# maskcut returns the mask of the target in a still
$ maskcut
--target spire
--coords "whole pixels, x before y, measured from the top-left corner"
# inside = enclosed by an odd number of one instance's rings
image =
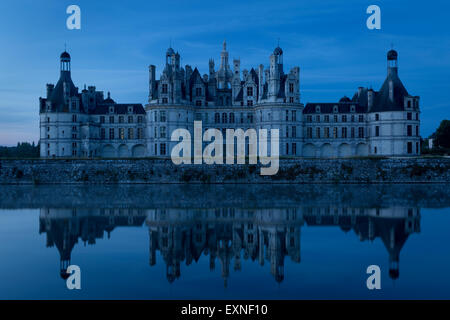
[[[224,51],[228,50],[226,48],[226,40],[224,40],[223,45],[223,51]]]

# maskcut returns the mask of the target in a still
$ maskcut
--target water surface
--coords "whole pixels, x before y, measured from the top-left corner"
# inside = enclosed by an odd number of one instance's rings
[[[450,257],[449,253],[450,199],[447,186],[432,185],[357,186],[313,185],[247,185],[203,186],[197,185],[123,186],[0,186],[0,299],[327,299],[332,298],[381,299],[450,298]],[[79,265],[82,272],[82,290],[68,290],[65,283],[67,265]],[[374,264],[381,267],[381,290],[371,291],[366,288],[366,267]]]

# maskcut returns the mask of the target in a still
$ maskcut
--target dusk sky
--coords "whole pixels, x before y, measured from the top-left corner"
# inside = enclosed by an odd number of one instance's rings
[[[241,58],[241,69],[255,67],[262,63],[267,67],[269,56],[279,41],[284,53],[285,72],[294,66],[300,66],[301,102],[333,102],[345,95],[352,97],[359,86],[372,87],[378,91],[386,76],[386,52],[393,46],[399,53],[399,74],[408,92],[421,97],[422,136],[427,138],[436,128],[442,119],[450,119],[450,27],[448,20],[450,5],[448,1],[371,1],[359,0],[333,1],[327,0],[259,1],[149,1],[80,1],[24,1],[20,0],[0,2],[0,38],[2,42],[0,53],[0,145],[14,145],[19,141],[39,141],[38,99],[46,94],[46,83],[56,83],[59,76],[59,57],[66,43],[72,58],[72,78],[76,86],[95,85],[99,91],[109,92],[118,103],[146,103],[148,94],[148,65],[156,64],[158,77],[164,62],[164,54],[171,42],[173,48],[181,54],[182,63],[197,67],[202,74],[208,72],[208,58],[214,58],[218,66],[222,42],[226,39],[230,58]],[[66,9],[71,3],[81,7],[81,30],[67,30],[66,25]],[[381,30],[368,30],[366,8],[373,3],[381,7]]]

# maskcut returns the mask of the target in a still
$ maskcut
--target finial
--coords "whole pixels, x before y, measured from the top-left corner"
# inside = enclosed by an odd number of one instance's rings
[[[223,45],[223,51],[226,51],[226,40],[224,40]]]

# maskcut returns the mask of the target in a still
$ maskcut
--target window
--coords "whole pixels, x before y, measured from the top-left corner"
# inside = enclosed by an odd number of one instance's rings
[[[200,100],[196,100],[195,104],[197,105],[195,106],[202,106],[202,101]]]
[[[338,117],[339,116],[335,115],[333,117],[334,122],[338,122]]]
[[[133,123],[133,116],[128,116],[128,123]]]
[[[72,122],[77,122],[77,117],[74,113],[74,115],[72,115]]]
[[[196,88],[196,91],[195,89],[196,96],[202,96],[202,88]]]
[[[290,154],[289,153],[289,145],[290,144],[286,143],[286,155]]]
[[[159,121],[157,120],[158,116],[158,112],[156,110],[154,113],[154,122],[155,122]]]
[[[312,129],[313,128],[309,127],[307,129],[307,138],[312,138]]]
[[[412,154],[412,142],[407,142],[407,152],[408,154]]]
[[[252,97],[253,95],[253,87],[247,87],[247,96]]]
[[[166,128],[167,127],[164,126],[160,127],[160,138],[166,138]]]
[[[293,83],[289,83],[289,93],[293,93],[294,91],[294,84]]]
[[[101,124],[105,123],[105,117],[104,116],[100,116],[100,123],[103,123]]]
[[[380,128],[381,127],[377,126],[375,128],[375,136],[378,137],[380,136]]]
[[[133,128],[128,128],[128,139],[132,139],[130,140],[134,139],[134,132]]]
[[[320,115],[317,115],[316,118],[316,122],[320,122]]]
[[[157,131],[158,133],[157,127],[154,127],[154,137],[157,138],[158,136]]]
[[[286,127],[286,138],[290,137],[289,136],[289,127]]]
[[[417,113],[416,112],[415,117],[416,121],[419,121],[419,114]]]
[[[353,115],[351,115],[351,122],[355,122],[355,116]]]
[[[296,143],[293,143],[292,146],[292,154],[295,155],[296,155]]]
[[[412,127],[413,126],[409,125],[407,127],[407,136],[412,136]]]
[[[162,103],[164,104],[168,104],[168,99],[166,98],[162,98]]]
[[[324,128],[324,136],[325,138],[329,138],[330,136],[330,129],[331,128],[328,127]]]
[[[233,123],[235,122],[235,117],[234,113],[230,113],[229,118],[230,121],[228,122]]]
[[[77,103],[76,102],[72,102],[71,105],[72,111],[76,111]]]
[[[358,127],[358,138],[364,138],[364,128],[362,127]]]
[[[414,127],[416,128],[416,136],[419,136],[419,127],[418,126]]]
[[[329,115],[325,115],[324,118],[324,122],[328,122],[326,123],[330,122],[330,120]]]
[[[109,123],[113,124],[114,122],[114,116],[110,116],[109,119]]]
[[[222,123],[227,123],[227,113],[223,113],[222,116]]]
[[[313,116],[309,115],[307,117],[307,122],[311,123],[312,121],[312,117]]]
[[[144,132],[143,128],[138,128],[137,131],[137,139],[143,139],[144,137]]]
[[[296,118],[296,110],[292,110],[291,115],[292,113],[292,121],[297,121]]]
[[[289,97],[289,103],[294,103],[294,98],[293,97]]]
[[[316,130],[316,138],[318,138],[318,140],[321,136],[321,131],[320,127],[317,127]]]
[[[247,115],[248,121],[249,123],[253,123],[253,114],[248,113],[250,114]]]
[[[247,106],[253,106],[253,100],[247,100]]]
[[[143,123],[143,116],[138,116],[137,121],[138,119],[138,123]]]
[[[244,116],[242,112],[240,115],[240,123],[244,123]]]
[[[374,154],[377,154],[377,147],[374,147]]]
[[[220,123],[220,114],[219,113],[215,113],[215,123]]]
[[[296,138],[296,126],[293,126],[292,129],[292,137],[295,138]]]
[[[105,139],[105,134],[106,136],[105,129],[106,128],[101,128],[100,137],[101,139]]]
[[[353,127],[351,127],[351,138],[355,138],[355,128]]]
[[[334,127],[333,130],[333,138],[336,138],[334,139],[338,138],[338,128]]]
[[[342,137],[343,138],[347,138],[347,127],[342,127],[341,131]]]
[[[109,131],[109,139],[111,139],[111,140],[115,138],[114,129],[115,128],[110,128]]]
[[[379,121],[380,119],[380,118],[379,114],[375,114],[375,121]]]
[[[164,94],[168,93],[168,84],[162,84],[162,93]]]
[[[364,122],[364,116],[363,115],[359,115],[358,120],[360,122]]]
[[[166,145],[165,143],[161,143],[160,146],[160,155],[165,155],[166,153]]]
[[[347,122],[347,116],[346,115],[342,115],[342,122]]]
[[[119,123],[124,123],[124,117],[123,116],[119,116]]]
[[[407,120],[412,120],[412,114],[413,113],[409,112],[407,114]]]
[[[416,142],[416,153],[419,154],[419,144],[420,143]]]
[[[164,111],[160,111],[160,122],[166,122],[166,112]]]
[[[124,128],[119,128],[119,137],[122,141],[123,140],[125,139]]]

